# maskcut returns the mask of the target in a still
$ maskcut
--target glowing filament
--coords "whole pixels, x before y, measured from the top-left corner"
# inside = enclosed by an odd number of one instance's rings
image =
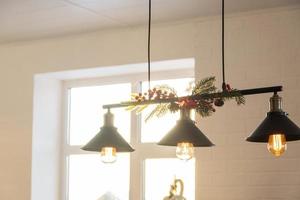
[[[107,163],[112,163],[116,161],[117,157],[116,152],[116,148],[112,147],[103,147],[101,150],[101,158],[102,162]]]
[[[269,136],[268,143],[267,147],[270,152],[277,157],[281,156],[286,150],[287,148],[286,139],[284,134],[274,134]]]
[[[182,143],[178,143],[177,146],[176,151],[176,155],[179,159],[184,160],[188,160],[192,158],[194,154],[194,147],[192,143],[184,142],[180,142]]]

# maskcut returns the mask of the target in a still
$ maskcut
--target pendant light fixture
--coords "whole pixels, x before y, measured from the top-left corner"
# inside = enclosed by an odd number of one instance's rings
[[[180,159],[184,160],[188,160],[192,158],[194,154],[194,147],[210,147],[215,145],[198,129],[198,128],[195,124],[195,123],[190,117],[190,109],[186,109],[184,108],[180,110],[180,118],[177,122],[175,126],[162,138],[158,144],[158,145],[171,146],[177,146],[176,151],[176,156]]]
[[[113,120],[114,120],[114,116],[113,115],[108,108],[108,112],[104,115],[104,124],[102,128],[101,126],[100,132],[93,138],[84,146],[80,149],[87,151],[91,151],[100,152],[101,154],[101,158],[102,162],[107,163],[112,163],[116,161],[117,157],[117,153],[122,152],[133,152],[134,150],[118,132],[116,127],[114,127]]]
[[[175,104],[179,102],[183,99],[195,101],[204,101],[208,99],[214,102],[215,106],[224,106],[224,98],[233,97],[238,98],[238,95],[250,95],[268,93],[274,93],[270,100],[270,110],[266,118],[247,140],[250,142],[263,142],[268,143],[268,148],[270,152],[276,156],[280,156],[286,149],[286,141],[300,140],[300,128],[287,118],[287,114],[281,110],[281,99],[276,93],[282,91],[282,86],[277,86],[256,88],[241,90],[231,90],[229,85],[225,83],[224,26],[224,0],[222,0],[222,80],[222,91],[220,92],[197,94],[193,94],[189,96],[181,97],[170,96],[167,98],[157,98],[145,97],[141,99],[139,96],[137,101],[124,102],[116,104],[111,104],[103,105],[103,109],[108,109],[104,117],[104,125],[96,136],[87,144],[82,149],[84,150],[101,152],[102,161],[108,163],[116,161],[116,153],[121,152],[133,152],[134,150],[121,136],[113,125],[113,116],[110,110],[112,108],[144,106],[151,104],[164,104],[168,103]],[[199,147],[210,147],[215,145],[197,128],[194,121],[190,117],[191,108],[183,106],[179,107],[180,117],[176,124],[158,143],[158,145],[173,146],[177,146],[176,151],[176,156],[183,160],[188,160],[192,158],[194,154],[194,148]],[[151,0],[149,0],[148,37],[148,47],[147,51],[148,59],[148,94],[153,95],[154,89],[152,91],[150,86],[151,58],[150,50],[151,36]]]
[[[273,93],[275,94],[270,98],[270,110],[267,114],[266,118],[263,121],[258,127],[246,140],[250,142],[255,142],[268,143],[267,146],[268,150],[275,156],[278,157],[282,155],[286,151],[287,147],[287,141],[291,141],[300,140],[300,128],[290,120],[287,116],[288,114],[282,110],[282,99],[277,93]]]
[[[104,116],[104,124],[99,133],[93,138],[84,146],[80,149],[87,151],[96,151],[101,153],[101,158],[102,162],[107,163],[112,163],[116,161],[118,152],[133,152],[134,150],[117,131],[117,128],[113,126],[113,115],[110,111],[110,107],[111,108],[115,106],[103,106],[104,109],[108,109],[108,112]],[[150,50],[151,36],[151,12],[152,8],[151,4],[151,0],[149,0],[148,25],[148,46],[147,50],[148,60],[148,81],[149,91],[151,87],[150,82],[151,58]]]
[[[190,109],[181,109],[180,112],[181,116],[177,123],[168,133],[158,144],[160,145],[173,146],[177,146],[176,151],[176,156],[180,159],[184,160],[188,160],[192,158],[194,153],[194,147],[210,147],[215,146],[199,129],[195,124],[195,122],[190,119]],[[227,92],[227,85],[225,82],[225,58],[224,51],[225,53],[224,42],[224,0],[222,0],[222,13],[221,17],[222,21],[221,22],[222,26],[221,33],[221,38],[222,52],[221,56],[222,60],[222,88],[223,92]],[[224,103],[221,99],[219,103],[220,103],[221,107]]]
[[[184,107],[180,108],[180,118],[172,129],[158,142],[158,145],[169,146],[176,146],[176,155],[178,159],[185,160],[190,160],[194,155],[194,147],[210,147],[214,145],[196,125],[194,121],[190,117],[191,109]],[[151,4],[150,2],[149,11],[150,15],[149,20],[149,24],[151,24]],[[148,1],[151,2],[151,0]]]

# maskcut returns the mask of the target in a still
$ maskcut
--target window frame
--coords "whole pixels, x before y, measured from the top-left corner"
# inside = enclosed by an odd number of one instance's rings
[[[65,200],[69,199],[68,183],[69,177],[68,171],[69,165],[68,160],[68,156],[72,155],[89,154],[96,154],[96,152],[88,152],[80,149],[81,145],[69,145],[69,119],[70,106],[69,108],[70,92],[71,88],[102,85],[125,83],[131,83],[131,92],[137,92],[141,90],[142,81],[147,81],[147,73],[133,73],[135,74],[117,75],[96,78],[92,78],[63,81],[63,88],[62,92],[63,100],[63,111],[62,115],[63,123],[62,129],[61,158],[61,179],[62,187],[61,198]],[[130,182],[129,199],[145,199],[144,177],[145,171],[145,159],[160,158],[176,158],[175,153],[175,148],[170,148],[158,145],[154,143],[141,143],[141,116],[131,112],[131,126],[130,143],[136,151],[130,154]],[[179,69],[160,71],[151,72],[151,80],[162,80],[171,79],[190,78],[194,78],[194,68],[183,69]],[[197,191],[198,170],[199,162],[195,157],[195,200],[198,196]],[[99,122],[99,127],[102,125]],[[130,186],[134,185],[134,187]]]

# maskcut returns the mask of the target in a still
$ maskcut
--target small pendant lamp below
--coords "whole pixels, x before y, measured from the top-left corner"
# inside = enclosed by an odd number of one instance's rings
[[[134,150],[118,132],[116,127],[114,127],[113,122],[114,117],[112,113],[111,114],[110,109],[108,109],[108,111],[104,116],[104,124],[102,128],[101,126],[100,132],[93,138],[84,146],[80,149],[90,151],[102,152],[101,153],[102,162],[107,163],[111,163],[115,162],[117,157],[116,153],[121,152],[133,152]]]
[[[210,147],[215,145],[198,129],[198,128],[193,120],[191,120],[190,115],[190,109],[181,109],[180,112],[180,118],[177,122],[175,126],[167,133],[167,135],[162,138],[158,144],[158,145],[171,146],[177,146],[176,152],[176,156],[180,159],[184,160],[188,160],[192,158],[194,153],[194,147]]]
[[[278,157],[282,155],[285,151],[287,147],[286,141],[291,141],[300,140],[300,131],[299,127],[295,124],[288,118],[286,113],[282,110],[282,98],[275,93],[270,99],[270,111],[268,112],[266,117],[256,130],[245,140],[252,142],[268,143],[267,148],[274,156]]]

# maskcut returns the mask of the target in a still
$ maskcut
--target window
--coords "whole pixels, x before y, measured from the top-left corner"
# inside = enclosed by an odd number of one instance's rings
[[[70,108],[69,123],[69,141],[68,141],[70,145],[81,145],[85,144],[98,132],[99,128],[99,124],[101,124],[103,120],[103,113],[106,112],[102,109],[102,105],[112,103],[117,103],[121,101],[128,100],[130,99],[131,89],[131,83],[123,83],[121,84],[116,84],[84,87],[72,88],[69,91],[69,104]],[[130,141],[130,114],[127,112],[123,112],[123,109],[114,109],[115,119],[115,123],[118,128],[123,135],[122,136],[128,141]]]
[[[105,104],[118,103],[125,100],[130,100],[130,94],[134,92],[139,92],[147,90],[148,85],[142,75],[129,75],[125,77],[114,76],[100,80],[70,81],[65,83],[65,89],[67,105],[66,138],[64,142],[65,178],[66,187],[64,192],[66,200],[116,200],[143,199],[147,200],[162,199],[169,194],[170,187],[175,177],[183,180],[185,185],[184,196],[190,200],[195,200],[196,174],[196,162],[195,158],[187,162],[176,159],[175,152],[175,148],[171,147],[158,146],[155,143],[161,139],[171,127],[175,125],[178,115],[167,115],[160,120],[152,119],[146,123],[144,122],[147,110],[141,115],[137,115],[132,112],[126,112],[124,108],[112,109],[115,118],[114,122],[120,133],[137,150],[133,153],[119,153],[116,163],[110,164],[102,164],[99,154],[93,152],[81,151],[80,147],[87,143],[99,130],[103,123],[103,115],[106,111],[101,108]],[[179,95],[187,95],[186,89],[192,80],[191,76],[193,72],[188,70],[178,70],[180,71],[154,73],[152,85],[166,84],[175,88]],[[151,111],[151,106],[147,109]]]
[[[122,154],[118,156],[118,162],[112,165],[104,165],[99,159],[99,155],[95,154],[82,155],[73,153],[71,153],[67,156],[68,164],[68,200],[101,199],[113,199],[113,196],[119,197],[120,200],[128,200],[129,194],[129,178],[130,174],[129,165],[130,159],[128,154]],[[69,135],[67,143],[72,147],[77,146],[81,146],[87,143],[99,130],[100,124],[103,124],[103,112],[101,105],[111,103],[116,103],[130,98],[131,88],[131,84],[127,83],[120,84],[94,86],[73,88],[69,89]],[[130,113],[124,111],[119,109],[114,110],[115,118],[115,123],[123,137],[130,143]],[[113,175],[119,178],[118,179],[112,178]]]
[[[173,178],[178,178],[182,179],[185,185],[184,190],[184,196],[189,200],[195,200],[195,161],[194,159],[187,161],[189,162],[182,161],[176,158],[166,158],[164,159],[145,159],[145,200],[161,199],[165,196],[170,189],[170,184],[175,179]]]

